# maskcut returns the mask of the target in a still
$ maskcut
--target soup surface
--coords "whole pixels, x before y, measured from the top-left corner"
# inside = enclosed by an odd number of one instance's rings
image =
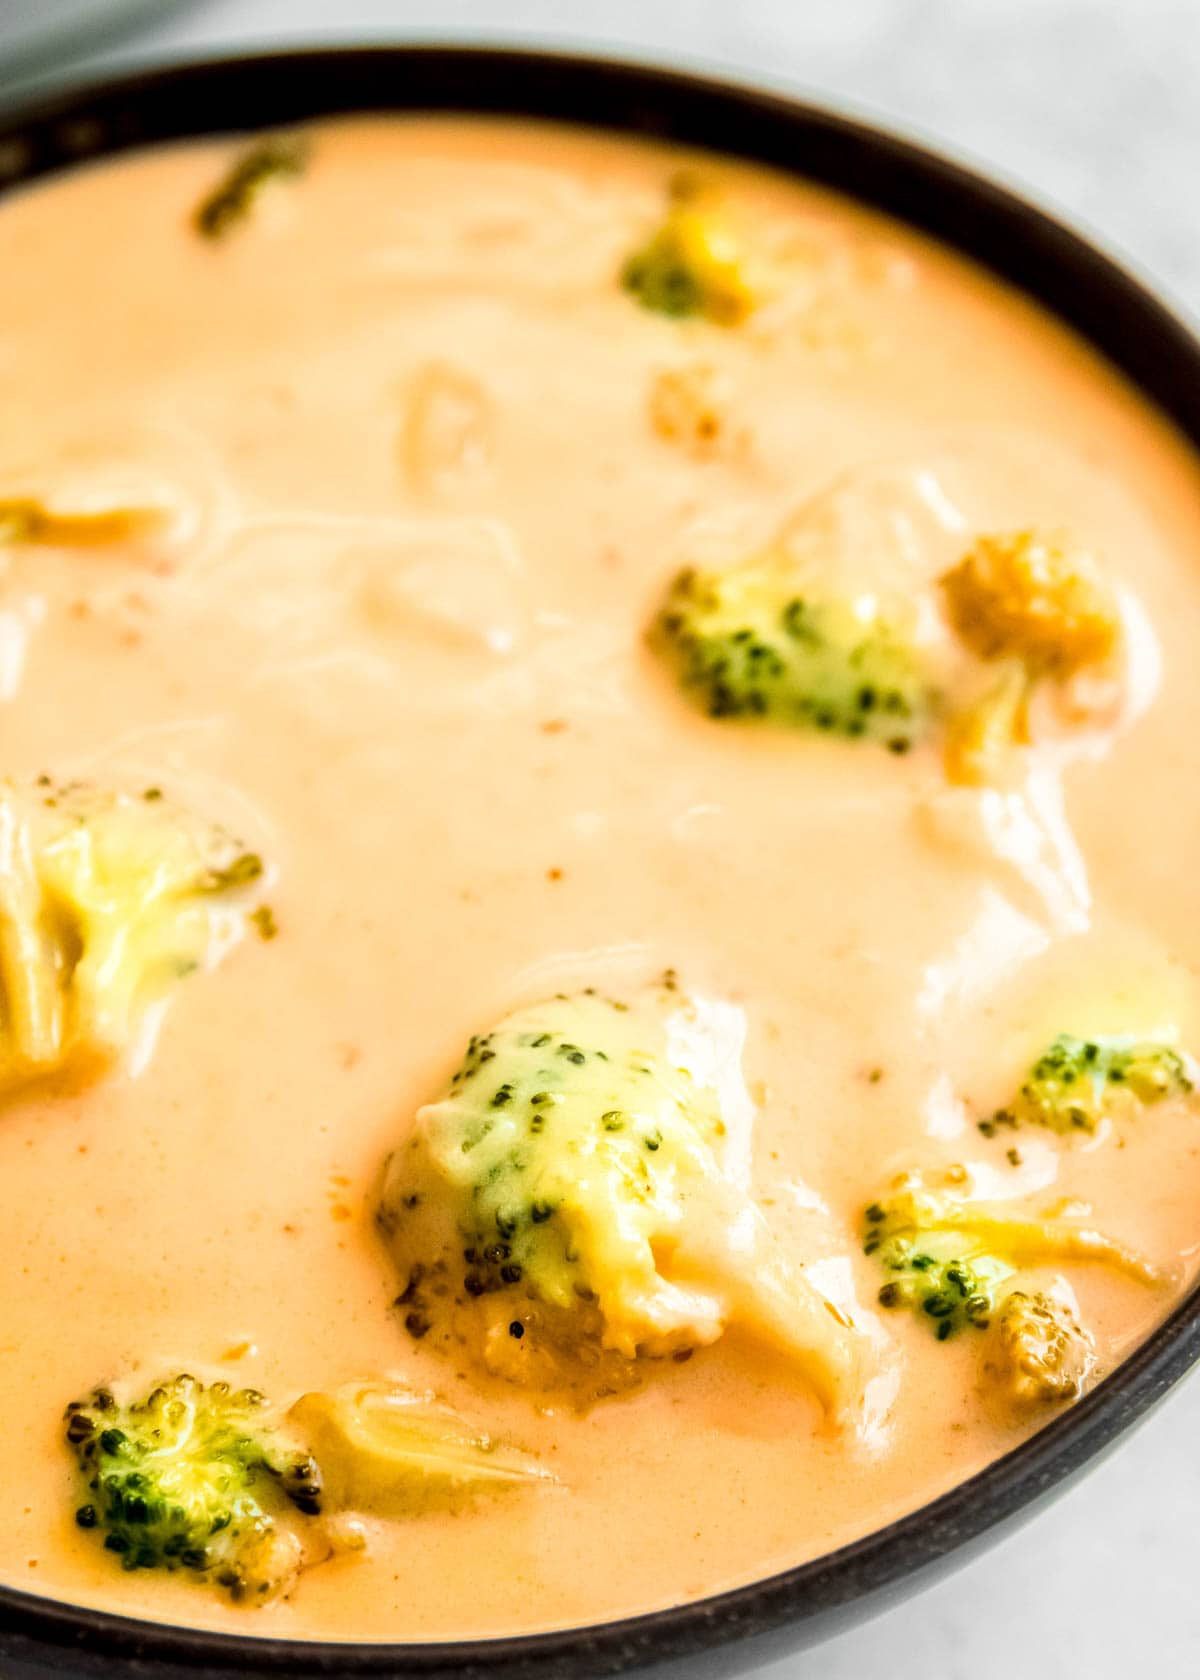
[[[1008,1413],[987,1394],[972,1330],[940,1341],[922,1315],[881,1306],[878,1259],[863,1252],[862,1210],[897,1171],[959,1168],[988,1201],[1083,1215],[1161,1269],[1157,1287],[1105,1265],[1054,1262],[1105,1372],[1142,1338],[1193,1278],[1200,1228],[1200,1124],[1182,1100],[1072,1139],[1038,1126],[980,1133],[1059,1032],[1157,1034],[1200,1047],[1200,902],[1187,888],[1200,807],[1192,760],[1200,697],[1200,478],[1190,453],[1127,387],[1066,331],[962,260],[835,196],[766,172],[553,127],[420,118],[318,125],[301,172],[270,187],[225,238],[203,238],[191,218],[238,151],[223,141],[130,155],[14,195],[0,212],[0,499],[39,496],[59,510],[151,504],[164,515],[148,540],[8,542],[0,614],[4,774],[163,790],[236,830],[266,862],[269,911],[215,970],[180,985],[151,1052],[80,1088],[17,1090],[0,1118],[0,1411],[6,1425],[0,1576],[7,1584],[135,1615],[312,1639],[416,1640],[510,1634],[642,1612],[751,1580],[854,1539],[945,1491],[1057,1413],[1053,1405]],[[395,1262],[374,1223],[384,1165],[477,1034],[512,1010],[563,990],[632,991],[664,972],[744,1012],[754,1192],[777,1239],[860,1330],[872,1373],[846,1420],[828,1421],[797,1369],[734,1331],[688,1359],[652,1359],[629,1389],[586,1406],[493,1379],[406,1328]],[[948,783],[938,751],[711,719],[689,703],[644,635],[672,576],[815,536],[836,577],[915,595],[987,531],[1062,530],[1097,554],[1121,594],[1129,657],[1120,715],[1022,750],[1024,771],[1004,789]],[[63,1406],[102,1381],[197,1368],[289,1403],[302,1391],[383,1376],[431,1391],[537,1456],[558,1485],[370,1527],[368,1551],[308,1568],[289,1597],[253,1610],[181,1574],[126,1570],[73,1519],[82,1488],[62,1434]],[[681,164],[728,204],[765,278],[736,322],[646,310],[619,277],[658,220]]]

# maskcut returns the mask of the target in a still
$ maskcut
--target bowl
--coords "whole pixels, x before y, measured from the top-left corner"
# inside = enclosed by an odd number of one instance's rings
[[[1200,450],[1200,341],[1138,282],[1084,240],[1013,194],[960,166],[879,129],[758,89],[628,63],[536,52],[420,46],[302,51],[185,63],[59,93],[0,117],[0,192],[70,165],[159,141],[275,127],[339,112],[434,110],[547,118],[707,148],[774,167],[829,186],[937,238],[1022,290],[1091,343]],[[696,1680],[731,1674],[838,1632],[968,1558],[1059,1493],[1155,1406],[1200,1356],[1200,1286],[1122,1364],[1065,1414],[947,1494],[845,1548],[734,1590],[621,1621],[521,1637],[418,1645],[307,1642],[220,1634],[115,1616],[0,1586],[0,1669],[8,1680],[136,1675],[142,1680],[286,1675],[344,1680],[389,1676],[418,1680],[570,1680],[662,1665]]]

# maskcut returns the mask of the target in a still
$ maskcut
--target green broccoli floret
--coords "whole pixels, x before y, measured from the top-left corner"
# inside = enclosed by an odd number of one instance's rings
[[[914,1232],[895,1232],[875,1242],[869,1237],[864,1244],[864,1253],[875,1254],[891,1276],[878,1292],[879,1304],[889,1308],[904,1307],[932,1318],[938,1339],[944,1340],[967,1325],[985,1327],[992,1309],[995,1283],[1008,1274],[1006,1268],[979,1256],[977,1265],[965,1257],[971,1244],[954,1233],[936,1233],[924,1238]],[[868,1221],[875,1215],[879,1205],[874,1203],[867,1213]]]
[[[675,318],[700,316],[718,325],[733,326],[745,318],[756,305],[755,295],[747,280],[742,249],[717,193],[693,177],[681,174],[670,186],[670,204],[665,218],[644,244],[627,259],[621,273],[622,284],[646,309]]]
[[[681,686],[712,718],[766,721],[880,742],[894,752],[905,753],[929,726],[936,698],[912,648],[873,608],[860,614],[849,601],[812,599],[797,591],[795,574],[784,564],[767,559],[719,571],[686,569],[673,580],[648,636],[653,649],[674,668]]]
[[[996,1286],[1011,1273],[1012,1267],[981,1250],[981,1245],[966,1231],[923,1228],[922,1207],[913,1196],[902,1195],[869,1205],[865,1214],[864,1253],[874,1255],[890,1276],[878,1292],[879,1303],[888,1308],[905,1308],[928,1317],[939,1340],[944,1340],[965,1327],[986,1328],[995,1299]]]
[[[309,147],[302,138],[294,136],[272,136],[251,147],[236,159],[225,176],[197,208],[194,215],[194,224],[199,233],[212,240],[224,238],[233,228],[246,219],[264,188],[272,182],[299,175],[307,164]]]
[[[144,1396],[121,1403],[107,1387],[66,1408],[66,1438],[77,1455],[91,1497],[75,1513],[79,1527],[96,1530],[126,1569],[185,1570],[227,1589],[234,1599],[262,1603],[288,1590],[302,1565],[303,1546],[298,1534],[281,1522],[288,1501],[299,1512],[314,1516],[321,1508],[321,1477],[313,1457],[290,1441],[261,1394],[249,1389],[233,1392],[225,1382],[206,1385],[185,1373],[158,1384]]]
[[[676,1355],[716,1341],[732,1323],[785,1351],[831,1409],[857,1398],[859,1337],[782,1250],[745,1186],[747,1131],[753,1112],[740,1075],[741,1016],[729,1006],[689,1000],[668,986],[624,1002],[585,991],[519,1010],[474,1040],[442,1099],[423,1108],[387,1173],[378,1221],[407,1283],[399,1302],[410,1334],[470,1348],[486,1369],[531,1387],[591,1386],[592,1395],[623,1385],[637,1359]]]
[[[1167,1099],[1191,1094],[1195,1086],[1188,1061],[1170,1045],[1159,1041],[1110,1036],[1084,1039],[1063,1033],[1034,1064],[1015,1101],[977,1123],[985,1136],[994,1136],[1000,1129],[1035,1123],[1063,1134],[1081,1131],[1093,1135],[1104,1120],[1135,1117],[1141,1109]]]
[[[890,1275],[879,1291],[879,1304],[889,1308],[904,1307],[928,1318],[937,1337],[943,1341],[967,1326],[986,1330],[1008,1280],[1023,1268],[1059,1261],[1099,1261],[1149,1285],[1160,1282],[1160,1273],[1139,1255],[1102,1233],[1069,1219],[1025,1217],[1001,1205],[968,1200],[953,1188],[966,1174],[952,1175],[952,1185],[928,1186],[919,1175],[902,1175],[889,1194],[867,1206],[863,1223],[863,1252],[874,1256]]]
[[[1003,1296],[994,1315],[985,1345],[984,1369],[996,1392],[1011,1405],[1022,1407],[1073,1400],[1081,1394],[1095,1363],[1094,1343],[1067,1303],[1043,1292],[1013,1288]]]

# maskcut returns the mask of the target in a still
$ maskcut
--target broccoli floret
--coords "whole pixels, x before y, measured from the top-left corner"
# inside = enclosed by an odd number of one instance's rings
[[[184,1373],[154,1386],[146,1395],[121,1402],[105,1387],[66,1408],[66,1439],[77,1455],[90,1497],[75,1513],[80,1528],[94,1529],[126,1569],[184,1570],[228,1590],[234,1599],[263,1603],[289,1590],[304,1560],[300,1534],[281,1520],[289,1503],[298,1512],[315,1516],[321,1505],[321,1475],[310,1453],[294,1444],[261,1395],[247,1388],[234,1393],[225,1382],[207,1385]]]
[[[1012,1288],[1002,1299],[994,1315],[984,1347],[984,1370],[997,1393],[1017,1408],[1073,1400],[1081,1394],[1095,1363],[1094,1343],[1067,1303],[1043,1292]]]
[[[46,1076],[91,1077],[138,1044],[158,1005],[178,980],[220,954],[243,919],[245,889],[264,873],[262,861],[217,830],[199,824],[152,788],[140,795],[108,792],[79,785],[56,789],[45,777],[31,787],[0,786],[0,1092]]]
[[[713,718],[768,721],[880,742],[896,753],[905,753],[929,726],[936,698],[912,648],[874,611],[861,616],[848,601],[809,599],[797,591],[795,574],[781,561],[751,562],[722,571],[685,570],[672,582],[650,632],[651,647],[673,666],[683,689]]]
[[[1029,531],[981,537],[967,555],[940,580],[950,619],[957,633],[978,656],[987,661],[1017,658],[1032,677],[1067,678],[1084,667],[1105,663],[1116,649],[1120,628],[1119,610],[1108,584],[1090,556],[1063,543]]]
[[[985,1330],[1007,1281],[1022,1268],[1058,1261],[1100,1261],[1148,1285],[1162,1281],[1156,1269],[1130,1249],[1099,1232],[1070,1220],[1021,1216],[1000,1205],[968,1200],[946,1185],[927,1186],[919,1175],[903,1175],[889,1194],[867,1206],[863,1224],[863,1247],[891,1274],[878,1292],[880,1304],[889,1308],[903,1307],[928,1318],[936,1335],[943,1341],[967,1326]]]
[[[457,1509],[484,1495],[553,1484],[556,1479],[527,1453],[498,1441],[466,1423],[456,1412],[427,1395],[386,1383],[359,1384],[303,1395],[287,1414],[320,1463],[325,1502],[331,1507],[398,1519],[431,1510]]]
[[[904,1307],[929,1316],[939,1339],[944,1340],[968,1325],[985,1327],[992,1309],[995,1287],[1012,1269],[983,1253],[969,1235],[954,1231],[924,1231],[911,1221],[907,1204],[872,1203],[866,1213],[865,1253],[874,1255],[890,1276],[877,1295],[881,1305],[890,1308]]]
[[[194,224],[200,235],[213,240],[222,239],[247,217],[264,188],[270,183],[299,175],[307,165],[309,149],[306,141],[296,136],[273,136],[253,146],[236,159],[221,182],[198,206],[194,215]]]
[[[740,1076],[741,1016],[727,1006],[691,1002],[666,989],[624,1004],[587,991],[520,1010],[472,1042],[443,1099],[419,1111],[411,1138],[389,1163],[379,1221],[407,1282],[399,1303],[414,1337],[434,1331],[452,1347],[465,1340],[488,1369],[534,1387],[588,1386],[593,1397],[633,1379],[636,1359],[681,1354],[715,1341],[732,1322],[788,1352],[830,1408],[855,1398],[859,1338],[782,1251],[744,1186],[751,1107]]]
[[[1000,1129],[1035,1123],[1062,1134],[1077,1132],[1094,1134],[1105,1120],[1136,1117],[1141,1109],[1167,1099],[1191,1094],[1195,1086],[1189,1064],[1177,1050],[1162,1042],[1110,1036],[1086,1039],[1063,1033],[1034,1064],[1015,1101],[978,1123],[983,1134],[993,1137]]]
[[[646,243],[627,259],[621,274],[622,285],[647,309],[675,318],[698,316],[722,326],[736,325],[750,313],[756,301],[745,274],[745,263],[739,240],[730,225],[717,195],[691,176],[680,176],[671,184],[668,214]]]
[[[180,1570],[228,1591],[235,1600],[259,1605],[290,1591],[301,1569],[340,1551],[361,1550],[366,1540],[351,1512],[399,1520],[435,1510],[458,1510],[487,1494],[554,1484],[556,1479],[528,1454],[495,1440],[431,1397],[388,1383],[358,1383],[304,1395],[282,1416],[255,1390],[232,1391],[226,1382],[203,1383],[186,1373],[160,1382],[144,1395],[121,1399],[105,1387],[66,1408],[66,1438],[78,1458],[89,1496],[75,1511],[79,1527],[95,1531],[126,1569]]]
[[[1106,666],[1116,651],[1120,635],[1120,611],[1109,585],[1090,556],[1059,541],[1028,531],[984,537],[939,581],[950,621],[962,641],[980,660],[1005,666],[997,683],[950,715],[945,750],[946,773],[952,783],[987,786],[1003,780],[1015,747],[1029,743],[1029,706],[1036,686],[1044,680],[1063,682],[1085,668]]]

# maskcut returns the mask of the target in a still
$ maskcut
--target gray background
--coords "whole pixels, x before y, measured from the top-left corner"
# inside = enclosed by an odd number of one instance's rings
[[[1200,316],[1200,0],[203,0],[177,5],[165,0],[139,26],[92,55],[92,62],[233,44],[311,39],[461,37],[577,43],[764,76],[834,104],[874,115],[976,161],[1063,213],[1144,273],[1182,309]],[[1200,1617],[1195,1530],[1200,1519],[1200,1381],[1191,1381],[1088,1480],[1031,1525],[961,1572],[889,1614],[810,1653],[759,1671],[772,1680],[1120,1680],[1138,1670],[1179,1677],[1200,1673]],[[33,67],[14,62],[6,29],[23,3],[42,18],[76,12],[82,0],[0,0],[0,81]]]

